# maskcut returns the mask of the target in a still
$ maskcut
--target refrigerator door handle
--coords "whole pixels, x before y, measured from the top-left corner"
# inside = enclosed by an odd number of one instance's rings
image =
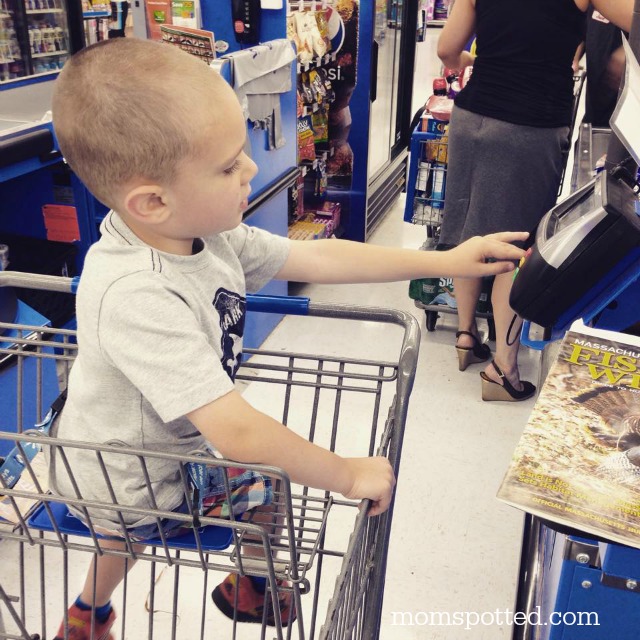
[[[372,43],[371,60],[370,94],[370,102],[375,102],[377,95],[378,64],[379,45],[376,39],[374,38]]]

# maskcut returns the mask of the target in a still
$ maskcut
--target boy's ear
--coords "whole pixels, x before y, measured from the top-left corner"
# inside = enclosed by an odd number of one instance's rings
[[[125,197],[124,202],[125,208],[128,214],[138,221],[145,224],[156,224],[164,222],[171,212],[165,202],[166,196],[165,190],[160,185],[141,185],[131,189]]]

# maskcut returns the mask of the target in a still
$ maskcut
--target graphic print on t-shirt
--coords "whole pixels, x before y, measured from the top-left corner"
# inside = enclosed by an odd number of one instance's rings
[[[242,339],[244,330],[246,307],[246,299],[237,293],[221,288],[216,293],[213,304],[219,315],[222,335],[221,342],[222,356],[221,361],[223,368],[233,381],[241,362]]]

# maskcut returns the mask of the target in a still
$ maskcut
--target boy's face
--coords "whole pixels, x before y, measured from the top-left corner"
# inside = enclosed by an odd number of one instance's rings
[[[193,238],[205,236],[233,229],[241,223],[243,213],[248,205],[248,197],[251,191],[250,182],[257,172],[257,166],[243,151],[246,139],[246,123],[241,109],[231,89],[220,93],[215,110],[224,115],[222,121],[205,128],[202,139],[196,142],[200,147],[200,153],[183,162],[171,188],[171,208],[177,233],[183,238]]]

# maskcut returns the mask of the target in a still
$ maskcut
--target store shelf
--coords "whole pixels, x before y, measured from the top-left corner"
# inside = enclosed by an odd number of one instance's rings
[[[83,12],[83,19],[87,20],[90,19],[106,18],[111,17],[111,11],[89,11]]]
[[[427,23],[427,27],[435,27],[440,28],[444,27],[447,21],[446,19],[442,19],[440,20],[428,20]]]
[[[58,69],[56,70],[49,70],[37,73],[32,74],[29,78],[43,78],[46,76],[51,76],[59,73],[61,71]]]
[[[66,51],[62,51],[50,52],[46,53],[32,54],[32,58],[36,59],[38,58],[42,58],[58,56],[67,55],[69,54],[69,52],[65,50]]]
[[[57,13],[64,13],[64,10],[59,8],[54,8],[56,9],[43,9],[31,10],[27,10],[24,12],[28,15],[44,14]]]

